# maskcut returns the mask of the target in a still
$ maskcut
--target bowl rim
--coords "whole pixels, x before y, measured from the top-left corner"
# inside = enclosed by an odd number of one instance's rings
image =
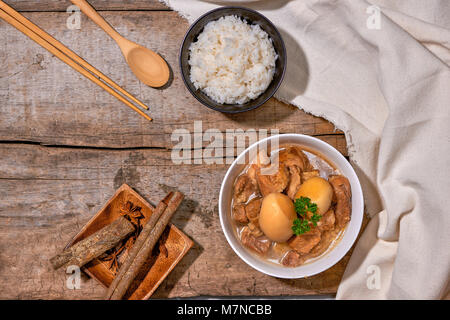
[[[246,263],[253,268],[265,274],[279,278],[292,279],[302,278],[315,275],[324,271],[330,268],[340,261],[348,252],[355,242],[361,229],[364,212],[364,200],[361,185],[358,176],[349,161],[337,150],[329,144],[317,138],[307,135],[291,133],[293,134],[279,134],[262,139],[254,143],[243,151],[233,162],[228,169],[223,179],[220,190],[219,199],[219,215],[221,227],[228,243],[236,254]],[[233,232],[228,232],[226,226],[227,220],[225,216],[227,212],[222,211],[224,199],[224,191],[228,180],[233,169],[243,157],[260,144],[275,138],[292,138],[319,145],[334,154],[335,158],[328,159],[342,171],[342,166],[337,166],[338,161],[344,164],[344,165],[351,175],[346,177],[350,180],[352,191],[352,216],[351,223],[346,226],[342,237],[335,247],[323,256],[312,262],[298,267],[290,268],[263,261],[262,259],[257,257],[241,244]],[[354,200],[359,205],[356,209],[353,205]],[[342,242],[346,236],[347,238],[345,243]]]
[[[193,97],[199,101],[200,103],[213,110],[218,111],[223,113],[234,114],[249,111],[257,108],[266,103],[269,99],[273,97],[278,90],[282,83],[284,79],[287,67],[287,52],[285,44],[280,32],[272,22],[265,16],[259,12],[255,10],[249,8],[238,6],[223,6],[218,8],[211,10],[205,13],[195,20],[189,27],[183,38],[179,51],[178,59],[181,76],[186,87]],[[247,108],[244,108],[240,110],[224,110],[210,105],[198,97],[196,93],[192,90],[188,84],[187,75],[184,74],[182,66],[182,51],[188,36],[193,28],[199,23],[201,19],[215,12],[229,9],[234,9],[246,11],[251,12],[259,16],[267,22],[271,27],[277,35],[279,37],[284,55],[284,62],[279,81],[273,89],[273,92],[260,102]],[[236,15],[240,16],[237,12]],[[264,91],[262,94],[267,91]]]

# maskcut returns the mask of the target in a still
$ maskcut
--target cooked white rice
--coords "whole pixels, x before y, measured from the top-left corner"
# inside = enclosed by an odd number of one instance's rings
[[[190,45],[190,79],[196,89],[200,89],[213,100],[222,104],[242,104],[256,98],[266,90],[273,78],[277,56],[270,38],[266,32],[257,25],[250,25],[237,16],[226,16],[214,21],[209,22],[198,36],[198,40]]]

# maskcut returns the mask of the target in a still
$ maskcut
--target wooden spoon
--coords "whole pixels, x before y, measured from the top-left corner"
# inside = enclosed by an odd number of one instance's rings
[[[76,5],[91,19],[109,35],[114,39],[120,48],[129,66],[138,79],[144,83],[152,87],[160,87],[166,84],[169,79],[169,67],[163,58],[153,51],[137,44],[123,37],[101,17],[91,5],[86,0],[70,0]]]

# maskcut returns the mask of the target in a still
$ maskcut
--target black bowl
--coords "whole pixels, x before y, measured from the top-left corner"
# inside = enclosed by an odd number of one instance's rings
[[[179,59],[182,77],[186,86],[194,97],[204,105],[214,110],[226,113],[238,113],[254,109],[260,106],[273,96],[279,87],[284,77],[286,66],[286,51],[284,43],[280,34],[274,25],[265,17],[256,11],[242,7],[226,6],[208,12],[202,16],[195,22],[192,25],[187,32],[181,45]],[[196,89],[190,80],[189,49],[191,43],[196,41],[198,35],[202,32],[205,25],[210,22],[229,15],[235,15],[242,18],[250,24],[257,24],[269,35],[272,40],[274,48],[278,56],[276,63],[274,77],[265,92],[255,99],[251,100],[244,104],[220,104],[211,99],[199,89]]]

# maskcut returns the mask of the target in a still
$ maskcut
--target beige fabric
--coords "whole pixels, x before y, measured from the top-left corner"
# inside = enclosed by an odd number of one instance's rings
[[[450,0],[379,0],[375,1],[351,0],[306,0],[288,1],[257,1],[241,1],[240,5],[256,9],[268,17],[279,29],[286,43],[288,54],[288,68],[285,80],[275,97],[294,104],[312,114],[325,117],[346,133],[352,163],[362,183],[367,211],[373,217],[354,250],[338,291],[337,299],[413,299],[417,298],[432,299],[443,298],[449,294],[450,256],[449,180],[450,148]],[[198,16],[218,6],[211,1],[171,0],[166,2],[192,23]],[[379,30],[372,28],[375,17],[373,3],[381,9]],[[222,5],[235,4],[236,0],[222,3]]]

